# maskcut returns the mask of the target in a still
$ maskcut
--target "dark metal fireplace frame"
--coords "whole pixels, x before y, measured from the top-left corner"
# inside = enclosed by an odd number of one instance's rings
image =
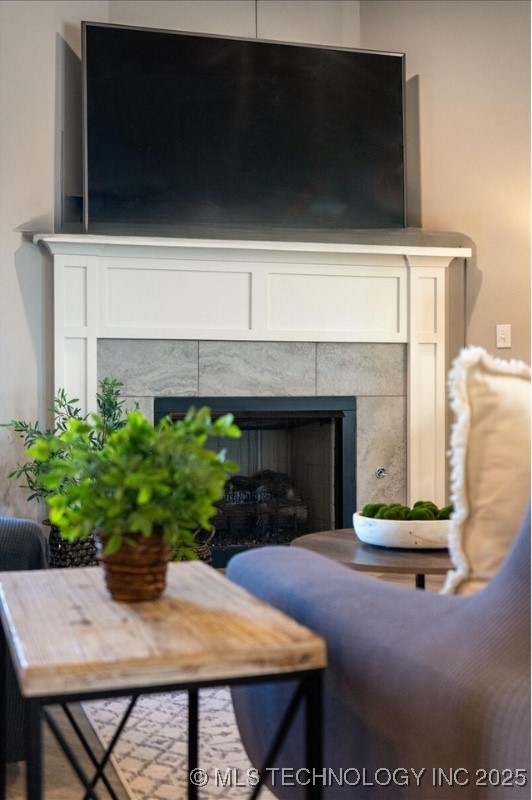
[[[341,455],[336,467],[337,474],[335,484],[337,492],[341,495],[341,502],[336,502],[337,514],[335,528],[351,527],[356,498],[356,398],[352,396],[256,397],[192,397],[156,397],[154,401],[154,421],[156,425],[164,416],[182,417],[188,410],[191,405],[209,407],[215,417],[228,412],[234,413],[236,421],[254,418],[259,414],[270,419],[279,418],[288,419],[292,416],[302,418],[307,414],[312,418],[335,419],[341,421],[336,429],[339,440]]]

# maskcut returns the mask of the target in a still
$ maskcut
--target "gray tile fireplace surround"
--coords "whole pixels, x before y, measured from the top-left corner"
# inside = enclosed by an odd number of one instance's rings
[[[127,408],[136,402],[149,419],[153,420],[153,400],[155,396],[290,396],[351,395],[357,397],[357,508],[369,501],[406,502],[406,344],[354,343],[262,342],[120,339],[99,339],[97,361],[98,378],[113,377],[122,381]],[[383,466],[387,477],[377,478],[375,472]]]

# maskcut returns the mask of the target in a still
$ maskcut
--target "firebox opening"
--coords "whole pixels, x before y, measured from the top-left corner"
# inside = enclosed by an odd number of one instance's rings
[[[214,566],[222,567],[237,552],[254,547],[268,545],[288,545],[293,538],[311,532],[350,526],[355,503],[355,421],[356,401],[354,397],[177,397],[155,397],[154,416],[155,424],[165,415],[175,419],[183,418],[191,405],[198,406],[208,405],[214,417],[231,411],[243,433],[241,439],[212,441],[213,449],[226,448],[227,457],[239,463],[239,472],[230,478],[213,522],[216,532],[211,542]]]

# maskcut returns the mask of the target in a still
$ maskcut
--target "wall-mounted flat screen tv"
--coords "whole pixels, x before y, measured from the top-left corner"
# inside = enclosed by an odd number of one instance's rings
[[[404,55],[360,50],[243,39],[83,22],[84,167],[84,225],[88,231],[112,232],[123,228],[132,232],[198,230],[227,229],[329,229],[398,228],[405,226]]]

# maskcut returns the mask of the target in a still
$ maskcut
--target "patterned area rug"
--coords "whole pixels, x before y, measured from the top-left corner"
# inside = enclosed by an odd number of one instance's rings
[[[187,694],[182,692],[140,696],[114,750],[113,764],[132,800],[186,800],[188,783],[187,766]],[[201,768],[193,778],[201,788],[199,794],[202,800],[217,798],[230,798],[235,800],[249,797],[255,777],[238,733],[229,690],[225,687],[200,690],[199,696],[199,714],[200,736],[199,761]],[[128,705],[127,697],[83,703],[83,708],[100,741],[105,745],[109,742]],[[273,794],[263,787],[260,794],[261,800],[274,800]]]

